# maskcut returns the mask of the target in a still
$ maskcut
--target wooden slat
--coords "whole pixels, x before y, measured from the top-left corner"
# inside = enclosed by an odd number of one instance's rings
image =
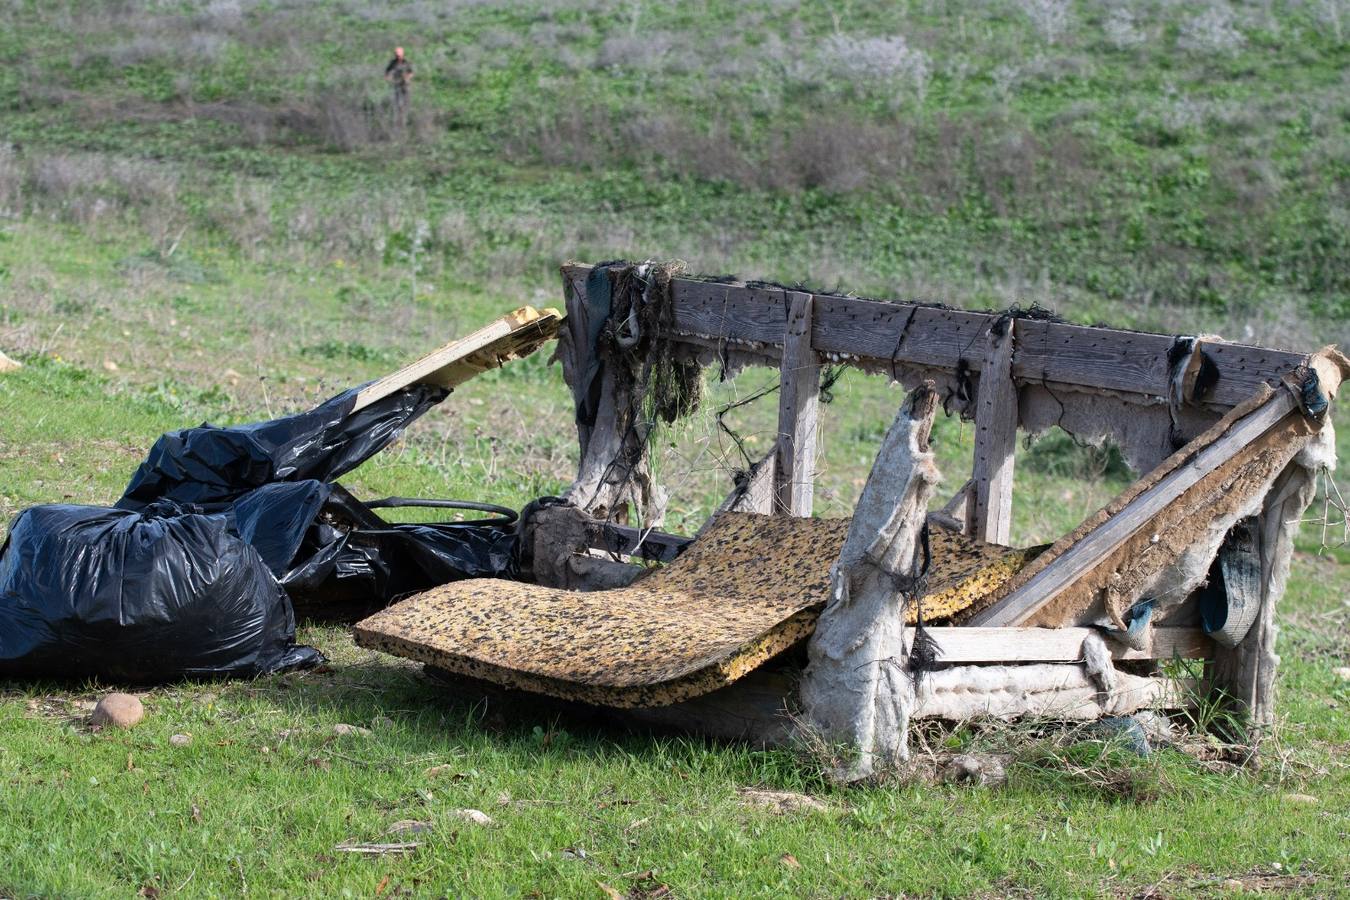
[[[953,371],[962,358],[975,370],[982,364],[982,338],[997,314],[817,294],[813,303],[812,347],[821,354],[839,354],[845,363],[868,365],[926,366]],[[1074,385],[1125,393],[1148,403],[1167,395],[1170,373],[1166,357],[1175,336],[1020,319],[1020,335],[1012,369],[1019,383]],[[768,345],[765,354],[772,357],[774,345],[782,345],[785,315],[783,290],[676,278],[672,283],[674,335],[720,346],[741,343]],[[1205,349],[1219,366],[1220,378],[1207,402],[1232,407],[1249,397],[1260,384],[1271,383],[1306,360],[1307,355],[1238,344],[1206,343]],[[587,266],[565,266],[564,273],[585,273]]]
[[[358,393],[353,411],[357,411],[399,390],[417,383],[434,383],[451,389],[483,371],[499,366],[502,361],[532,352],[555,335],[562,316],[554,309],[538,310],[532,307],[522,307],[388,375],[368,385]]]
[[[973,368],[978,368],[983,349],[982,340],[995,316],[952,309],[819,295],[816,299],[812,344],[819,352],[845,354],[877,361],[951,369],[964,357]]]
[[[641,709],[600,708],[513,690],[428,665],[425,672],[466,702],[526,702],[533,715],[547,709],[550,718],[565,717],[583,726],[592,723],[678,731],[749,744],[761,748],[800,748],[802,738],[798,714],[793,712],[801,670],[791,665],[761,667],[722,689],[671,705]],[[1019,714],[1053,720],[1091,720],[1106,714],[1100,705],[1101,688],[1083,675],[1081,666],[1065,667],[1059,690],[1036,692],[1002,692],[989,696],[989,713],[1006,719]],[[1110,714],[1117,715],[1143,708],[1184,708],[1196,694],[1191,680],[1135,676],[1125,673],[1120,697]],[[955,693],[944,684],[936,696],[922,688],[912,718],[950,718],[954,710],[947,708]],[[954,667],[941,673],[927,673],[923,684],[939,679],[958,684],[979,674],[965,667]]]
[[[939,647],[939,663],[981,663],[1072,662],[1082,659],[1081,647],[1084,639],[1095,630],[1090,628],[980,627],[953,626],[949,627],[929,627],[925,629]],[[1214,655],[1214,642],[1199,628],[1158,627],[1154,629],[1151,646],[1142,650],[1134,650],[1109,638],[1106,642],[1116,660],[1145,660],[1183,658],[1207,659]]]
[[[775,481],[776,511],[806,518],[812,514],[813,500],[814,468],[817,447],[820,367],[817,354],[811,347],[812,295],[793,291],[788,296],[788,315],[780,373],[779,410]]]
[[[1018,390],[1012,374],[1012,360],[1016,343],[1016,320],[997,320],[991,327],[987,341],[987,350],[979,381],[975,426],[975,447],[970,511],[965,522],[966,533],[984,542],[1007,546],[1010,538],[1012,511],[1014,458],[1018,421]]]
[[[1028,319],[1020,324],[1017,351],[1014,358],[1014,373],[1021,380],[1034,383],[1049,381],[1102,389],[1131,391],[1158,397],[1166,396],[1170,377],[1167,356],[1175,337],[1170,336],[1091,327]],[[1226,395],[1226,401],[1230,406],[1248,398],[1255,388],[1244,385]],[[1271,380],[1283,373],[1281,369],[1270,373]]]
[[[1213,400],[1229,405],[1235,405],[1254,393],[1263,384],[1274,383],[1276,377],[1287,373],[1308,360],[1308,355],[1248,345],[1206,340],[1203,344],[1204,352],[1213,358],[1220,371],[1220,379],[1214,390]]]
[[[673,279],[671,292],[674,309],[674,327],[676,332],[684,332],[736,343],[765,343],[782,344],[787,320],[787,302],[782,289],[749,288],[743,285],[703,282],[687,279]]]
[[[1227,461],[1237,452],[1259,438],[1297,408],[1291,392],[1281,387],[1260,407],[1233,424],[1221,437],[1204,447],[1153,485],[1144,490],[1121,510],[1089,533],[1014,592],[972,618],[969,624],[979,626],[1009,626],[1023,623],[1078,578],[1088,572],[1187,490]]]
[[[940,510],[929,514],[930,521],[944,528],[960,533],[965,533],[965,524],[968,518],[970,503],[970,495],[973,489],[973,481],[968,479]]]
[[[744,476],[744,482],[739,484],[723,501],[705,524],[705,528],[721,514],[725,512],[745,512],[763,514],[772,514],[776,497],[775,479],[777,450],[776,440],[765,456],[752,464]]]

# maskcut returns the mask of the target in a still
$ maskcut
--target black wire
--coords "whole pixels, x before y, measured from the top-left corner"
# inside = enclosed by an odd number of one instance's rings
[[[488,524],[511,525],[517,521],[518,513],[510,508],[493,504],[465,500],[409,498],[393,496],[378,500],[367,502],[363,505],[370,509],[395,508],[421,508],[460,509],[492,513],[496,513],[497,517],[461,523],[443,523],[449,525],[479,525]]]
[[[745,449],[742,437],[724,422],[724,416],[730,411],[755,401],[779,389],[781,383],[775,383],[759,390],[744,399],[730,403],[719,409],[715,416],[718,427],[733,440],[745,461],[747,470],[754,464]]]
[[[847,371],[846,366],[840,365],[823,367],[820,376],[818,392],[819,402],[823,404],[831,404],[835,397],[833,389]]]

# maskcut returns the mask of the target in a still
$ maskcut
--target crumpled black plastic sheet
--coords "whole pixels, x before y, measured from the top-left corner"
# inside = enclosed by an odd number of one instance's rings
[[[448,394],[443,388],[416,385],[351,414],[357,390],[346,392],[305,413],[268,422],[230,427],[201,426],[169,433],[159,438],[114,509],[64,505],[34,507],[19,515],[0,554],[0,675],[114,680],[147,684],[187,677],[249,677],[320,664],[319,651],[296,645],[294,600],[310,612],[354,619],[407,593],[466,577],[514,577],[518,570],[515,529],[489,523],[389,524],[332,480],[390,444],[407,425]]]
[[[517,537],[515,528],[467,523],[435,524],[389,524],[339,485],[308,482],[278,486],[261,502],[252,502],[261,491],[254,492],[235,504],[239,530],[262,548],[262,537],[281,545],[269,553],[272,558],[291,561],[277,576],[289,594],[308,614],[328,618],[356,620],[402,595],[465,578],[518,576]],[[285,529],[260,527],[258,519],[274,522],[286,516],[286,510],[309,510],[317,508],[319,514],[296,520]]]
[[[304,413],[260,423],[223,427],[206,424],[165,434],[157,440],[116,506],[134,510],[161,499],[183,504],[208,504],[232,501],[247,492],[277,482],[313,479],[326,482],[341,476],[387,446],[414,420],[449,394],[446,389],[431,385],[416,385],[374,402],[356,413],[351,413],[360,388],[351,389]]]

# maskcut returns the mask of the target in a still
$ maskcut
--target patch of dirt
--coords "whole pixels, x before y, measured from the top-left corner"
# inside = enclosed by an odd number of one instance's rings
[[[744,805],[767,810],[776,815],[803,812],[825,812],[830,809],[825,803],[811,796],[797,792],[751,788],[741,788],[736,792]]]
[[[1194,865],[1183,872],[1171,873],[1161,880],[1143,889],[1120,887],[1112,896],[1134,900],[1166,900],[1173,897],[1190,896],[1197,892],[1207,896],[1231,893],[1235,895],[1258,894],[1281,895],[1307,891],[1325,884],[1324,876],[1316,873],[1286,871],[1277,864],[1267,867],[1256,867],[1242,874],[1216,875],[1202,872]]]

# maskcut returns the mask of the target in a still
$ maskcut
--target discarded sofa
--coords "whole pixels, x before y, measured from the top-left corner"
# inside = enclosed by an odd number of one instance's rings
[[[465,579],[409,597],[356,625],[357,643],[425,662],[440,675],[592,704],[641,720],[771,744],[804,729],[845,752],[840,774],[858,778],[907,758],[910,719],[1035,716],[1085,721],[1147,708],[1180,709],[1214,694],[1246,718],[1253,741],[1273,718],[1275,614],[1289,566],[1293,535],[1320,472],[1335,465],[1330,406],[1350,365],[1334,348],[1308,355],[1224,342],[1072,325],[1042,314],[976,312],[686,277],[671,266],[619,264],[563,266],[567,313],[556,352],[575,400],[581,464],[564,502],[542,504],[521,525],[522,582]],[[780,369],[778,439],[770,453],[740,472],[726,502],[693,540],[659,532],[665,496],[648,463],[648,438],[657,421],[678,418],[696,406],[699,370],[710,365],[728,374],[750,365]],[[1053,426],[1083,441],[1115,443],[1140,477],[1115,500],[1048,548],[1009,548],[1015,441]],[[900,381],[910,392],[888,431],[851,519],[811,520],[820,383],[827,362]],[[927,441],[937,410],[975,421],[973,474],[940,511],[929,511],[941,478]]]

